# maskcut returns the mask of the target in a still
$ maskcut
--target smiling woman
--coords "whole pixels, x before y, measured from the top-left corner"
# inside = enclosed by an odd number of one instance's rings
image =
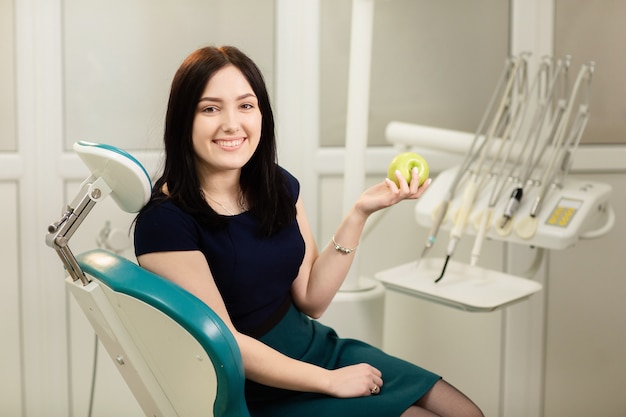
[[[135,252],[141,266],[179,285],[198,297],[222,318],[233,334],[241,352],[246,378],[246,400],[252,416],[409,416],[426,415],[479,417],[483,414],[470,400],[437,375],[416,365],[388,355],[377,348],[353,339],[342,339],[330,328],[311,318],[319,318],[333,299],[346,277],[365,223],[370,215],[405,200],[419,198],[428,187],[430,180],[421,185],[418,170],[413,170],[409,181],[399,174],[396,183],[386,178],[363,192],[338,227],[330,243],[319,253],[300,195],[300,182],[277,162],[273,114],[263,76],[254,62],[236,47],[202,47],[184,60],[173,79],[165,126],[165,167],[162,176],[156,181],[150,201],[137,216],[135,232]]]

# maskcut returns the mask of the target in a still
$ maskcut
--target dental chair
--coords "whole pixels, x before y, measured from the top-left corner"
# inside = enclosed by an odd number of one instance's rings
[[[202,301],[173,283],[142,268],[125,258],[102,249],[96,249],[74,256],[68,245],[69,240],[96,203],[110,195],[123,211],[137,213],[149,199],[151,191],[150,177],[139,162],[123,150],[111,146],[78,141],[73,147],[92,174],[82,184],[78,194],[59,219],[48,227],[46,243],[57,252],[68,274],[65,284],[78,303],[144,412],[148,417],[192,417],[196,416],[237,417],[249,417],[244,397],[244,373],[239,349],[233,336],[220,318]]]

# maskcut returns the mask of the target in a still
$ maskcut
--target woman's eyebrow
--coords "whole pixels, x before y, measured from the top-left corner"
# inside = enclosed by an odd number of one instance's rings
[[[220,98],[210,97],[203,97],[201,98],[200,98],[199,102],[207,101],[214,102],[221,102],[224,100]],[[236,100],[240,100],[245,99],[251,97],[255,97],[255,95],[251,93],[247,93],[236,97]]]

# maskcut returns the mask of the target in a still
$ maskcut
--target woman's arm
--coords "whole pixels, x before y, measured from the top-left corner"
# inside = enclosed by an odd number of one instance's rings
[[[378,370],[366,364],[362,364],[330,371],[323,368],[289,358],[255,339],[238,332],[234,327],[216,285],[204,255],[200,251],[152,252],[139,256],[138,260],[141,266],[179,285],[203,301],[220,316],[233,334],[238,344],[242,357],[246,378],[259,383],[280,388],[302,391],[322,393],[338,397],[350,397],[370,395],[371,388],[375,385],[382,386],[381,374]]]
[[[292,296],[297,306],[306,314],[315,318],[319,318],[327,308],[344,281],[354,258],[354,252],[346,254],[336,249],[334,243],[330,242],[321,253],[318,253],[316,244],[300,198],[297,203],[298,223],[306,245],[306,253],[299,274],[292,287]],[[345,248],[356,248],[358,244],[365,224],[369,216],[376,211],[386,208],[406,199],[418,199],[431,183],[429,179],[419,188],[419,173],[414,167],[410,186],[400,173],[395,174],[400,182],[400,188],[388,179],[367,189],[360,197],[341,222],[334,235],[335,242]]]

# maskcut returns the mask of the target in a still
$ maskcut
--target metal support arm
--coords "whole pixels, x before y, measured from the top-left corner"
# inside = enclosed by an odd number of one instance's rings
[[[92,176],[83,182],[81,189],[70,205],[69,204],[62,214],[60,219],[48,226],[48,233],[46,237],[46,244],[55,250],[69,274],[74,281],[79,280],[86,286],[90,281],[84,273],[78,263],[69,246],[69,240],[97,202],[110,193],[110,189],[106,183],[99,177]]]

